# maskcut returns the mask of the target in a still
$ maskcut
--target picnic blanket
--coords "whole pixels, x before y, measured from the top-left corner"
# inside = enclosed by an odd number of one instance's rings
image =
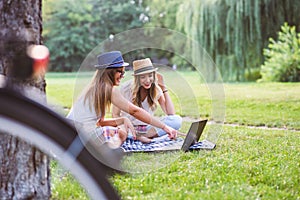
[[[167,137],[163,138],[165,139],[159,140],[155,140],[149,143],[145,144],[140,141],[136,140],[134,140],[131,138],[127,138],[125,142],[121,145],[121,149],[125,152],[151,152],[157,148],[168,146],[178,143],[180,143],[182,144],[184,140],[183,138],[178,138],[175,140],[171,140]],[[212,149],[215,147],[215,146],[216,145],[206,140],[203,140],[203,141],[196,143],[189,148],[189,150]],[[213,147],[211,146],[214,145]]]
[[[204,149],[208,149],[210,150],[215,148],[216,146],[217,145],[207,140],[203,140],[203,141],[198,142],[192,145],[189,149],[190,150],[197,150]]]
[[[136,140],[134,140],[131,138],[127,138],[121,147],[124,151],[125,152],[145,152],[149,151],[150,152],[154,150],[156,148],[173,145],[173,144],[182,142],[183,140],[182,138],[178,138],[175,140],[166,139],[164,140],[156,140],[145,144],[140,141]]]

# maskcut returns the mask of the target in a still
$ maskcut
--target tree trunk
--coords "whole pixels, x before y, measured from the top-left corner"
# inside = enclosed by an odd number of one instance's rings
[[[49,172],[49,157],[29,144],[11,135],[4,133],[0,133],[0,199],[49,199],[51,194]],[[0,38],[1,44],[5,43],[4,39],[15,37],[24,41],[28,44],[41,44],[42,38],[41,39],[42,25],[41,8],[42,0],[0,0]],[[6,75],[9,67],[11,67],[11,57],[15,56],[18,49],[15,49],[10,52],[7,52],[1,48],[0,65],[0,73]],[[21,83],[38,88],[45,93],[45,83],[44,76],[41,76],[34,79],[29,79]]]

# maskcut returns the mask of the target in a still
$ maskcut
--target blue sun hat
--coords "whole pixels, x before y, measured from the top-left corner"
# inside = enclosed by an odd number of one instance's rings
[[[97,69],[114,68],[125,67],[129,65],[129,63],[125,62],[120,51],[113,51],[109,52],[106,52],[101,54],[97,56],[98,64],[95,65],[96,70]]]

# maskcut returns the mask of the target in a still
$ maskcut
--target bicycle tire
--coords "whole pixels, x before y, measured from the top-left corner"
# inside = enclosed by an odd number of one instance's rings
[[[88,192],[92,199],[120,199],[120,198],[117,192],[108,180],[108,175],[113,173],[112,169],[102,163],[92,155],[79,138],[76,128],[63,117],[50,109],[14,91],[12,91],[6,88],[0,88],[0,119],[2,131],[7,125],[7,129],[11,129],[13,124],[13,129],[17,129],[20,128],[25,131],[26,129],[26,134],[21,133],[17,136],[26,140],[32,140],[32,143],[38,148],[47,152],[44,152],[49,155],[48,149],[63,153],[66,156],[62,159],[58,160],[63,166],[68,166],[68,162],[73,161],[70,171]],[[82,149],[79,150],[72,147],[75,143],[75,146],[81,145]],[[33,141],[32,134],[39,140],[37,141]],[[83,176],[85,180],[81,180],[77,178]],[[46,141],[48,146],[44,146]],[[45,142],[40,142],[45,139]],[[72,165],[76,163],[76,166]],[[87,174],[88,177],[84,177]]]

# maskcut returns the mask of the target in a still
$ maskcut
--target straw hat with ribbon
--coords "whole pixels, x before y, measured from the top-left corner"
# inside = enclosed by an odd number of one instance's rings
[[[133,61],[133,68],[134,72],[133,75],[139,75],[149,73],[155,71],[157,71],[158,68],[155,68],[152,63],[150,59],[148,58],[144,59],[138,60]]]

